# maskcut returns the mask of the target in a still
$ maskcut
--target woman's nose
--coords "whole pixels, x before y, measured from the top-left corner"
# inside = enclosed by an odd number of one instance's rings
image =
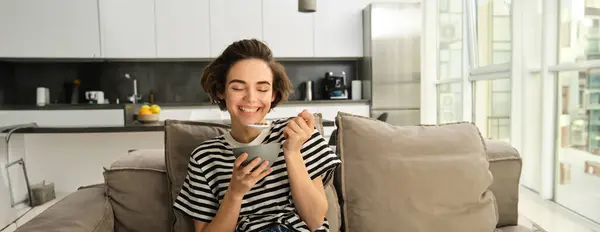
[[[256,91],[251,89],[248,89],[245,96],[247,101],[253,102],[257,100],[257,98],[256,100],[257,95]]]

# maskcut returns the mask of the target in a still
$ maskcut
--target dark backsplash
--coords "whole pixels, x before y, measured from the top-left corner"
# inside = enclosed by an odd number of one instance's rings
[[[12,80],[13,81],[11,70],[12,71],[9,64],[5,62],[0,62],[0,104],[4,104],[7,102],[12,102],[11,96],[13,95],[11,91],[11,86],[13,86]]]
[[[175,61],[161,62],[28,62],[18,61],[20,62],[0,62],[0,104],[28,105],[35,104],[36,87],[46,87],[50,89],[51,103],[65,103],[66,99],[63,84],[77,79],[81,80],[80,100],[84,101],[83,91],[103,91],[112,104],[118,97],[121,103],[128,102],[127,97],[133,93],[132,81],[123,77],[126,72],[138,80],[138,91],[143,97],[143,101],[147,101],[148,94],[152,89],[158,103],[195,103],[208,101],[208,97],[200,87],[200,74],[208,62],[197,61],[191,62]],[[323,88],[322,79],[327,71],[346,72],[348,80],[360,79],[357,75],[358,61],[348,60],[330,61],[282,61],[295,89],[289,100],[301,100],[305,81],[313,80],[315,91],[313,96],[315,100],[323,98]]]

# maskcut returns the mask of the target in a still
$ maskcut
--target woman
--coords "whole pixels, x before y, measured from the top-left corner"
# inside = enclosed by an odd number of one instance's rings
[[[272,121],[270,129],[263,130],[247,127],[251,123],[266,123],[265,116],[280,103],[286,100],[292,91],[292,87],[283,67],[273,59],[271,50],[262,42],[255,40],[240,40],[227,47],[224,52],[205,69],[201,79],[202,87],[219,106],[221,110],[227,110],[231,117],[231,130],[227,133],[204,142],[192,153],[185,182],[175,202],[174,207],[194,219],[196,232],[229,231],[328,231],[328,224],[325,218],[327,206],[323,183],[329,181],[334,171],[340,161],[332,151],[314,125],[315,121],[314,115],[305,110],[296,117]],[[261,144],[277,142],[282,144],[282,151],[276,161],[269,167],[268,161],[262,162],[258,157],[245,166],[240,165],[248,157],[245,153],[235,159],[232,152],[233,147]]]

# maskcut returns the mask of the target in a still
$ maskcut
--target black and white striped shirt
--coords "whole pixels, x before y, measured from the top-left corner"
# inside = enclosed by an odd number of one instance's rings
[[[196,220],[209,223],[214,218],[227,189],[231,178],[233,165],[235,158],[232,151],[233,146],[224,135],[203,142],[192,154],[188,168],[188,173],[181,190],[173,206],[190,217]],[[282,149],[279,156],[272,166],[273,172],[260,181],[244,196],[237,225],[237,231],[259,231],[274,224],[282,224],[295,231],[309,231],[308,227],[300,218],[294,206],[285,162]],[[304,161],[311,179],[322,176],[324,184],[332,178],[334,170],[341,162],[328,145],[320,133],[315,129],[310,139],[305,142],[301,150]],[[271,128],[266,136],[259,136],[261,143],[284,142],[283,129],[292,118],[273,120]],[[320,231],[329,231],[329,225],[326,218]]]

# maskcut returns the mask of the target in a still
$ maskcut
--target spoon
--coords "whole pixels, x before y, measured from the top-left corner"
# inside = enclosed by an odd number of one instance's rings
[[[249,124],[248,127],[254,128],[258,129],[263,130],[267,129],[271,127],[271,124],[269,122],[263,123],[259,123],[261,122],[257,123]]]

